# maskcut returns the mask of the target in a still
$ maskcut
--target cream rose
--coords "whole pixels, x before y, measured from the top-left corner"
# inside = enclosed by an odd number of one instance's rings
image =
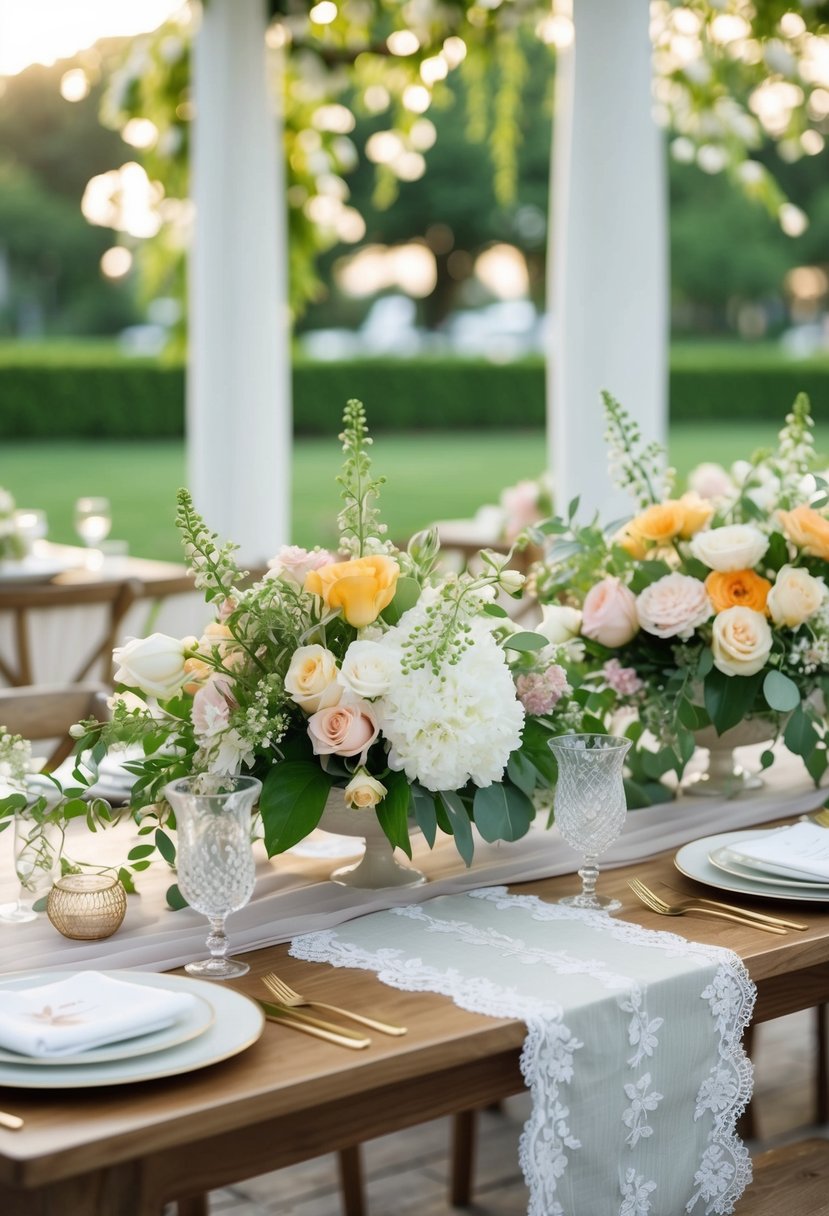
[[[334,754],[347,757],[360,755],[362,764],[370,747],[379,734],[379,728],[370,705],[365,702],[355,702],[321,709],[309,718],[307,728],[315,755]]]
[[[581,629],[582,615],[579,610],[569,606],[556,604],[550,604],[541,606],[542,617],[541,622],[535,626],[535,632],[542,634],[551,644],[560,645],[568,642],[577,637]]]
[[[347,805],[353,809],[373,808],[384,799],[388,791],[382,783],[368,774],[365,770],[360,770],[344,789],[344,799]]]
[[[779,571],[775,582],[768,595],[767,602],[768,610],[775,624],[793,628],[797,628],[817,612],[826,596],[826,587],[822,579],[816,578],[803,568],[784,565]]]
[[[582,628],[583,635],[611,648],[619,647],[630,641],[639,630],[635,595],[616,577],[608,576],[592,587],[585,598],[583,607]]]
[[[709,619],[712,614],[712,605],[702,582],[690,576],[675,572],[663,577],[644,589],[638,597],[636,603],[639,623],[646,632],[661,638],[689,638],[697,627]]]
[[[734,524],[697,533],[692,539],[689,546],[692,555],[711,569],[722,572],[751,569],[762,559],[768,548],[769,540],[756,526],[749,524]]]
[[[113,660],[117,667],[113,682],[138,689],[159,699],[169,699],[181,690],[186,677],[185,656],[197,646],[196,637],[176,639],[160,633],[154,633],[148,637],[129,640],[124,646],[116,648],[113,653]]]
[[[750,676],[760,671],[765,665],[772,647],[772,631],[764,615],[745,607],[732,607],[718,614],[714,619],[712,645],[715,667],[725,675],[734,676]]]
[[[321,645],[316,644],[296,648],[284,680],[284,686],[294,702],[309,714],[338,703],[341,695],[341,687],[337,681],[338,671],[335,656]]]
[[[388,691],[393,677],[399,666],[399,659],[395,650],[391,647],[372,640],[358,640],[350,644],[343,659],[341,669],[337,677],[339,685],[357,696],[368,700],[381,696]]]

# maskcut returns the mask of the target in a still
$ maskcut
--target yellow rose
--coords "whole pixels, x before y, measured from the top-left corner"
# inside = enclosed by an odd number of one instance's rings
[[[825,560],[829,560],[829,521],[815,509],[806,505],[802,505],[789,512],[779,511],[779,518],[786,535],[797,547]]]
[[[648,542],[663,544],[680,534],[685,524],[686,511],[679,500],[669,500],[663,503],[650,506],[631,521],[628,527],[633,534]]]
[[[762,613],[767,611],[767,599],[772,586],[769,581],[750,570],[739,570],[726,572],[712,571],[705,580],[705,587],[716,613],[735,606],[740,606]]]
[[[344,789],[344,798],[347,805],[353,809],[373,808],[383,800],[388,791],[382,783],[368,774],[365,770],[360,770]]]
[[[703,528],[709,521],[713,513],[713,505],[694,491],[689,491],[679,499],[679,504],[683,510],[684,516],[680,534],[683,539],[688,539]]]
[[[628,523],[621,528],[614,538],[614,542],[627,552],[635,560],[641,560],[645,558],[647,553],[647,548],[641,537],[632,530],[632,524]]]
[[[812,576],[804,569],[785,564],[779,571],[774,585],[768,595],[768,609],[775,624],[793,628],[797,628],[816,613],[820,607],[826,595],[826,587],[822,580]]]
[[[308,573],[305,582],[305,590],[319,596],[329,610],[341,610],[346,621],[358,629],[372,624],[393,599],[400,568],[393,558],[383,555],[376,555],[328,565]]]

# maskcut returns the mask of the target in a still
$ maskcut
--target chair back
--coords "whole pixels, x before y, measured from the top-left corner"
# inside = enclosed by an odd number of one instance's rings
[[[42,771],[51,771],[70,755],[74,745],[68,729],[77,722],[92,718],[105,722],[109,716],[107,701],[109,690],[104,684],[89,683],[68,687],[38,686],[0,690],[0,726],[5,726],[10,733],[20,735],[33,742],[50,741],[52,748]]]

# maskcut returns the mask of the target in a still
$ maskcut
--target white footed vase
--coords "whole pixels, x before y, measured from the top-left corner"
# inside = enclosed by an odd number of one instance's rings
[[[749,717],[719,736],[711,725],[695,732],[697,745],[709,751],[707,770],[691,775],[682,785],[683,792],[687,795],[728,799],[763,788],[764,782],[761,776],[744,768],[737,760],[734,754],[734,748],[772,742],[775,738],[779,728],[771,718]]]
[[[361,889],[376,889],[417,886],[427,881],[426,877],[420,870],[399,861],[377,818],[374,808],[352,809],[345,804],[342,789],[335,787],[330,791],[323,814],[318,826],[321,830],[339,835],[361,838],[365,840],[365,852],[357,862],[340,867],[332,872],[330,877],[333,882]]]

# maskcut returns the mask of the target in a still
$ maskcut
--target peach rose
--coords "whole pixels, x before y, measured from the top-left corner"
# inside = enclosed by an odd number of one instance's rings
[[[639,627],[636,608],[636,597],[617,577],[608,576],[592,587],[585,598],[583,607],[582,634],[610,648],[620,647],[630,641],[638,631]]]
[[[768,611],[776,625],[797,628],[817,612],[826,596],[826,587],[822,579],[815,578],[804,569],[785,564],[779,571],[774,585],[768,594]]]
[[[712,616],[712,606],[702,582],[695,578],[675,572],[661,578],[643,590],[638,597],[636,603],[639,623],[646,632],[661,638],[690,638],[696,628]]]
[[[650,506],[632,520],[629,525],[630,530],[637,536],[650,543],[665,544],[680,534],[685,522],[685,510],[679,500],[667,500],[666,502]]]
[[[632,523],[629,522],[622,527],[613,538],[614,543],[623,549],[635,560],[643,560],[647,555],[648,550],[645,541],[632,529]]]
[[[716,612],[720,612],[734,606],[743,606],[765,614],[768,595],[771,589],[771,582],[750,570],[740,570],[728,572],[712,571],[705,580],[705,588]]]
[[[383,555],[374,555],[328,565],[308,573],[305,580],[305,590],[319,596],[329,610],[341,610],[346,621],[358,629],[372,624],[393,599],[399,574],[399,566],[393,558]]]
[[[824,515],[808,505],[802,505],[789,512],[781,511],[777,515],[787,536],[798,548],[825,560],[829,560],[829,522]]]
[[[760,671],[765,665],[772,647],[772,632],[765,616],[751,609],[742,607],[732,607],[715,616],[713,627],[712,646],[715,668],[729,676],[750,676]]]
[[[361,769],[344,789],[344,799],[347,805],[353,809],[373,808],[383,800],[388,792],[386,787],[379,781],[368,774],[365,770]]]
[[[683,512],[683,522],[680,531],[680,536],[684,539],[689,539],[707,525],[713,514],[713,505],[694,491],[689,491],[678,500]]]
[[[284,686],[294,702],[309,714],[336,704],[340,698],[342,690],[337,680],[338,672],[335,656],[321,645],[315,644],[296,648],[284,679]]]
[[[320,709],[309,718],[307,728],[315,755],[335,754],[346,757],[360,755],[362,764],[369,749],[379,734],[379,727],[369,704],[361,701]]]

